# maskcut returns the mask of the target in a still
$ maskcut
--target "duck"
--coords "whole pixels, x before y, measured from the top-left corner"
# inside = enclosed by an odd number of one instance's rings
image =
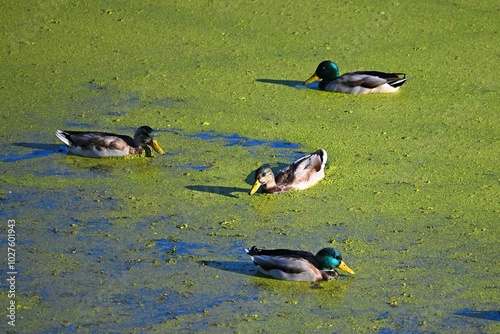
[[[338,278],[339,274],[334,268],[338,268],[350,274],[355,274],[355,272],[345,264],[339,251],[333,248],[323,248],[315,255],[311,252],[299,250],[279,249],[268,249],[270,250],[259,249],[255,246],[244,250],[249,255],[250,255],[259,272],[265,275],[279,280],[296,281],[308,281],[313,282],[326,281]]]
[[[277,194],[294,189],[302,190],[312,186],[325,177],[325,165],[327,161],[327,153],[324,149],[320,149],[315,152],[299,159],[295,161],[290,165],[279,171],[275,177],[270,167],[266,166],[261,167],[255,171],[255,182],[248,194],[253,195],[263,185],[262,192],[265,193]]]
[[[152,154],[150,146],[157,152],[163,155],[164,151],[159,145],[153,134],[154,130],[148,126],[141,126],[135,132],[133,139],[129,136],[111,133],[101,132],[73,131],[65,131],[57,130],[56,135],[69,149],[70,153],[79,156],[95,158],[116,157],[146,153],[149,158]]]
[[[310,78],[306,80],[304,84],[307,85],[313,82],[322,79],[317,87],[321,90],[351,94],[393,93],[397,91],[408,79],[404,73],[389,73],[377,71],[361,71],[351,72],[340,75],[338,65],[330,60],[325,60],[319,64],[315,72]]]

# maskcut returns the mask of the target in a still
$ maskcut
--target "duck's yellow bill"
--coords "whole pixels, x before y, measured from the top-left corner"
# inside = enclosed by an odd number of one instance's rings
[[[259,180],[256,180],[254,184],[249,192],[249,195],[253,195],[259,188],[261,186],[261,182],[260,184]]]
[[[341,261],[340,265],[337,267],[344,271],[351,274],[355,274],[355,272],[346,265],[344,261]]]
[[[151,142],[151,144],[154,150],[160,154],[164,155],[164,150],[160,147],[156,139],[153,139]]]
[[[304,84],[306,85],[312,83],[312,82],[320,80],[320,79],[315,72],[310,78],[306,80]]]

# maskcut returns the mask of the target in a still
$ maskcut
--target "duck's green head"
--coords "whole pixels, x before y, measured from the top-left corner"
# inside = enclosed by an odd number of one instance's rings
[[[255,182],[250,191],[249,190],[249,195],[253,195],[259,188],[262,184],[266,184],[274,181],[274,175],[270,167],[266,166],[262,166],[255,171]]]
[[[321,62],[318,66],[314,74],[307,80],[305,82],[306,85],[312,82],[319,80],[331,81],[335,79],[340,76],[339,71],[337,64],[332,61],[328,60]]]
[[[134,142],[141,146],[148,145],[150,145],[154,150],[160,154],[164,154],[163,150],[159,145],[154,135],[154,131],[151,127],[147,126],[141,126],[141,127],[137,129],[134,135]]]
[[[351,274],[355,274],[353,270],[351,269],[345,264],[339,251],[333,248],[324,248],[318,252],[315,256],[315,258],[318,264],[318,269],[323,270],[330,270],[338,267],[344,271]]]

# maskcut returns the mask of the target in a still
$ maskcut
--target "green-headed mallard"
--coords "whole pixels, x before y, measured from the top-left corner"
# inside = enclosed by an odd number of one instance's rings
[[[319,64],[314,74],[309,79],[305,81],[305,85],[321,79],[318,88],[321,90],[353,94],[389,93],[397,91],[408,79],[404,73],[388,73],[376,71],[361,71],[346,73],[340,76],[337,64],[327,59]]]
[[[279,193],[293,189],[297,189],[302,190],[314,185],[320,180],[326,176],[324,171],[327,160],[327,153],[324,149],[320,149],[309,155],[303,157],[297,160],[287,167],[279,171],[275,177],[270,167],[263,166],[256,170],[255,175],[255,182],[249,193],[251,195],[255,193],[262,184],[264,193]]]
[[[160,147],[153,134],[153,129],[148,126],[142,126],[136,130],[133,139],[129,136],[110,133],[100,132],[72,131],[66,131],[56,130],[56,136],[69,148],[69,152],[75,155],[94,158],[113,157],[146,153],[147,156],[151,156],[151,148],[148,146],[152,146],[154,150],[160,154],[164,154],[164,150]]]
[[[282,249],[264,250],[254,247],[245,250],[247,254],[251,256],[259,272],[263,274],[277,279],[293,281],[310,281],[314,282],[334,279],[338,277],[339,275],[335,268],[339,268],[351,274],[356,274],[345,264],[339,251],[333,248],[325,248],[319,251],[316,255],[306,251]]]

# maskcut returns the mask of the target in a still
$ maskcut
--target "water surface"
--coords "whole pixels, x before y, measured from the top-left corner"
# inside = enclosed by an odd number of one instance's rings
[[[141,1],[65,2],[51,0],[36,4],[11,2],[2,10],[1,117],[0,169],[2,233],[6,237],[6,221],[17,220],[17,327],[6,325],[7,283],[1,283],[2,328],[12,332],[284,332],[364,332],[368,333],[499,332],[499,218],[500,203],[498,96],[498,15],[493,1],[386,2],[382,1],[304,2]],[[243,248],[251,246],[318,250],[329,245],[338,248],[356,275],[343,275],[336,281],[317,284],[276,281],[259,276]],[[56,129],[89,129],[130,134],[145,123],[158,130],[157,138],[168,154],[151,158],[89,159],[66,155],[54,134]],[[395,95],[353,96],[322,92],[300,86],[321,60],[334,59],[342,71],[367,70],[405,72],[410,79]],[[329,157],[325,180],[309,190],[278,195],[247,195],[256,168],[265,163],[277,169],[318,148],[327,149]],[[7,237],[0,239],[5,251]]]

